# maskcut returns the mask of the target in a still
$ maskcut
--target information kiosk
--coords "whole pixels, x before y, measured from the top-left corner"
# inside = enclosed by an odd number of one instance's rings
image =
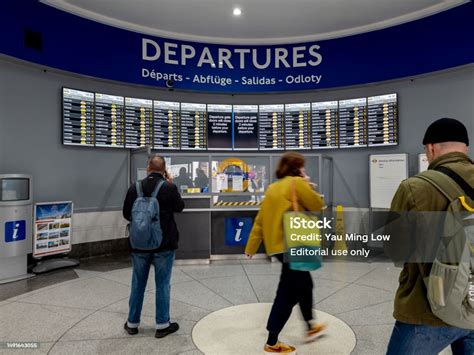
[[[27,175],[13,174],[0,175],[0,284],[15,281],[34,276],[27,273],[27,255],[32,252],[32,189],[31,176]]]

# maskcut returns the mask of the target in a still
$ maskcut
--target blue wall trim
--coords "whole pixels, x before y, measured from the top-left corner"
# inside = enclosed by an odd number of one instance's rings
[[[245,46],[207,44],[165,39],[125,30],[91,21],[59,10],[34,0],[8,0],[2,2],[0,14],[0,53],[43,65],[80,74],[135,84],[166,87],[166,80],[157,80],[149,75],[143,78],[143,73],[173,74],[175,89],[231,93],[254,93],[311,90],[363,84],[422,74],[472,63],[474,58],[473,32],[474,26],[474,6],[471,2],[426,18],[381,30],[335,39],[291,45]],[[316,51],[323,59],[318,66],[280,68],[270,67],[260,70],[253,65],[251,55],[246,55],[245,69],[239,69],[240,57],[233,51],[240,49],[256,50],[259,64],[265,62],[267,49],[274,54],[275,48],[285,48],[290,54],[289,61],[294,47],[306,46],[304,62],[318,59],[308,53],[308,48],[314,45],[320,46]],[[185,66],[164,63],[164,42],[176,43],[178,54],[171,59],[181,60],[180,51],[183,45],[192,46],[196,52],[195,58],[188,60]],[[161,47],[161,57],[155,61],[145,61],[142,57],[142,38],[153,40]],[[23,38],[25,28],[42,34],[43,50],[39,52],[24,47]],[[234,68],[219,68],[217,62],[219,47],[234,53],[230,61]],[[218,67],[205,64],[201,67],[197,66],[199,56],[207,46]],[[304,77],[311,82],[294,83],[286,82]],[[253,84],[247,81],[251,78],[260,79],[260,83]],[[229,84],[214,83],[226,80]],[[195,82],[196,77],[205,82]]]

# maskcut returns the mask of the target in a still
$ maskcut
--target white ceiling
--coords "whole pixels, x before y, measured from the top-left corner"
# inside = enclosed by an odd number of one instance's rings
[[[311,41],[345,36],[374,30],[414,20],[437,13],[466,2],[466,0],[41,0],[45,3],[80,16],[128,30],[170,38],[202,42],[236,44],[272,44]],[[232,9],[237,6],[242,9],[242,14],[239,18],[232,15]]]

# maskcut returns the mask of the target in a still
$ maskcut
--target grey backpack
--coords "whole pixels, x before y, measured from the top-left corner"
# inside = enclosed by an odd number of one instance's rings
[[[474,330],[474,212],[474,189],[470,186],[456,173],[445,167],[441,167],[435,170],[428,170],[416,176],[429,182],[441,192],[450,202],[443,225],[443,232],[430,273],[426,278],[422,265],[418,264],[427,289],[427,295],[432,312],[447,324],[460,328]]]

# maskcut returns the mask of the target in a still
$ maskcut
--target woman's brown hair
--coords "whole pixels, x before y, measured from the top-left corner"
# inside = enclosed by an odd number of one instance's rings
[[[276,177],[279,179],[283,178],[287,176],[301,176],[300,169],[304,167],[305,163],[305,159],[303,155],[299,153],[295,152],[286,152],[281,158],[278,165],[276,172]]]

